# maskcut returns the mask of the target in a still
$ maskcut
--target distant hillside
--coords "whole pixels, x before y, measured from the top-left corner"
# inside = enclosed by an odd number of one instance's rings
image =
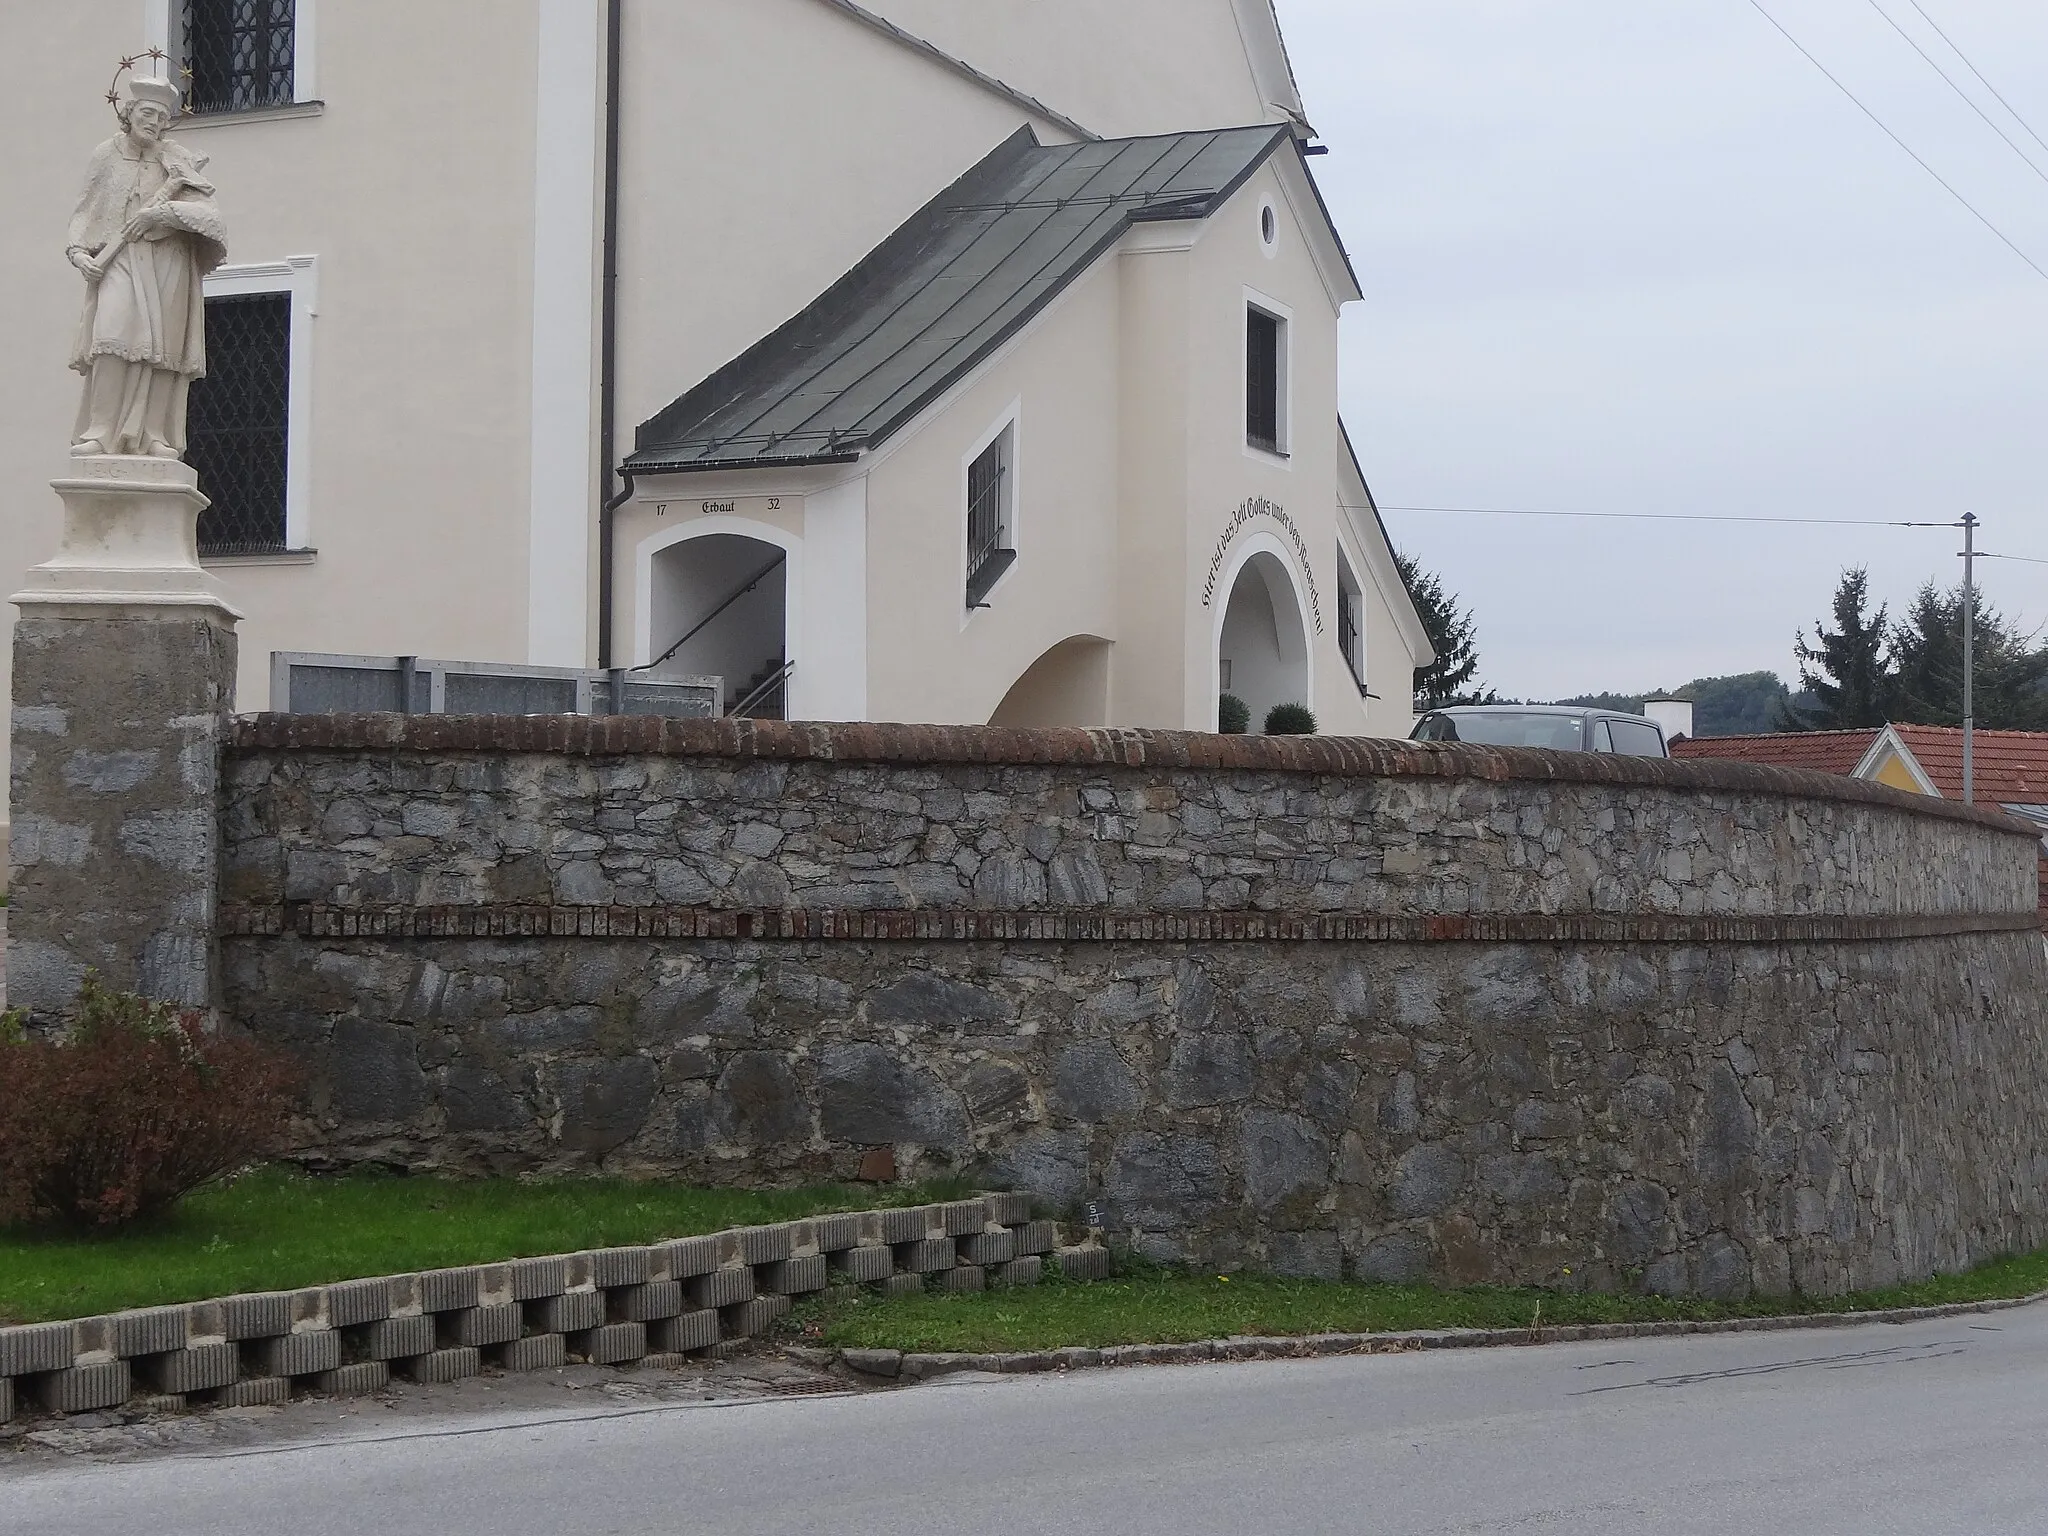
[[[1553,701],[1574,706],[1640,712],[1646,697],[1668,696],[1691,700],[1695,705],[1695,734],[1702,737],[1773,733],[1784,729],[1785,710],[1796,701],[1785,683],[1773,672],[1764,671],[1732,676],[1697,679],[1667,693],[1627,694],[1590,694]]]

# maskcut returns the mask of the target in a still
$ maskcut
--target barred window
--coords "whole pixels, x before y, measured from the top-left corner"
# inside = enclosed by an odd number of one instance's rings
[[[1282,453],[1286,451],[1286,376],[1287,358],[1285,321],[1254,306],[1247,311],[1247,352],[1246,430],[1248,443],[1267,452]]]
[[[295,98],[295,0],[183,0],[182,27],[186,65],[190,72],[189,109],[195,113],[233,113],[292,104]]]
[[[1368,696],[1362,589],[1341,546],[1337,566],[1337,609],[1339,649],[1362,695]]]
[[[967,476],[967,537],[968,549],[966,602],[969,609],[986,606],[986,597],[1005,571],[1015,562],[1012,481],[1013,427],[1007,426],[969,466]]]
[[[209,556],[279,552],[287,548],[287,476],[292,297],[288,292],[213,297],[206,300],[207,375],[192,384],[186,460],[198,474],[200,489],[213,503],[198,520],[200,552]]]

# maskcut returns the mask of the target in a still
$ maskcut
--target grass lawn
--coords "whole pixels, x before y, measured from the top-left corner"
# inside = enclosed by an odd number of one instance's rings
[[[1084,1284],[1053,1280],[1036,1287],[971,1294],[929,1293],[894,1300],[842,1290],[806,1305],[789,1320],[799,1333],[832,1346],[930,1352],[991,1353],[1134,1343],[1178,1343],[1233,1336],[1289,1336],[1328,1332],[1356,1333],[1565,1324],[1727,1319],[1748,1316],[1873,1310],[2023,1296],[2048,1288],[2048,1252],[1997,1261],[1968,1274],[1848,1297],[1756,1299],[1742,1304],[1508,1289],[1459,1290],[1330,1283],[1137,1267],[1111,1281]]]
[[[0,1233],[0,1323],[34,1322],[423,1269],[641,1243],[817,1214],[917,1202],[925,1191],[841,1186],[761,1193],[599,1180],[532,1183],[510,1180],[466,1181],[380,1176],[317,1177],[269,1168],[191,1197],[162,1222],[103,1237],[12,1229]]]

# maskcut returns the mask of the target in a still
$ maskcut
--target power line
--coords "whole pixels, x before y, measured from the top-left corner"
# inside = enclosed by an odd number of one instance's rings
[[[2048,150],[2048,143],[1975,65],[1969,57],[1941,27],[1917,0],[1909,0],[1915,10],[1977,78],[2035,141]]]
[[[1955,523],[1866,519],[1722,514],[1689,514],[1482,507],[1409,506],[1384,505],[1377,510],[1403,513],[1597,519],[1858,527],[1929,528],[1955,527]],[[1368,511],[1374,508],[1341,504],[1346,510]]]
[[[1382,505],[1378,507],[1339,503],[1344,510],[1454,515],[1534,517],[1611,520],[1734,523],[1778,525],[1903,528],[1918,529],[1959,527],[1957,522],[1906,521],[1723,514],[1688,514],[1542,509]],[[1976,558],[2048,565],[2048,558],[1976,552]]]
[[[2035,176],[2048,184],[2048,175],[2015,140],[2002,129],[1990,116],[1894,18],[1877,0],[1867,0],[1870,5],[1942,79],[1959,98],[2018,155]]]
[[[1957,201],[2039,276],[2048,281],[2048,269],[2041,266],[1979,210],[1881,119],[1766,9],[1760,0],[1748,0],[1753,8],[1861,111]]]

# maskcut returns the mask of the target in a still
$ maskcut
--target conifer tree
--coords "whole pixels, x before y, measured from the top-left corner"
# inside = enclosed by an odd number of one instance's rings
[[[1788,712],[1790,729],[1801,730],[1862,728],[1887,724],[1896,681],[1887,657],[1888,610],[1881,605],[1874,615],[1867,614],[1868,580],[1864,567],[1844,571],[1833,599],[1834,630],[1817,621],[1814,643],[1809,644],[1802,628],[1794,641],[1802,686],[1815,702],[1808,708]]]
[[[1439,577],[1422,569],[1414,557],[1397,552],[1395,560],[1436,654],[1434,663],[1416,670],[1414,680],[1416,706],[1418,711],[1455,705],[1495,702],[1496,694],[1475,684],[1479,663],[1476,647],[1476,624],[1470,612],[1462,607],[1456,595],[1447,591]]]
[[[1919,590],[1904,620],[1893,626],[1891,644],[1897,672],[1894,717],[1907,722],[1953,726],[1961,724],[1963,713],[1963,597],[1960,587],[1943,592],[1930,581]],[[1977,723],[1985,729],[2048,729],[2048,656],[1995,609],[1979,600],[1975,626],[1974,704]]]

